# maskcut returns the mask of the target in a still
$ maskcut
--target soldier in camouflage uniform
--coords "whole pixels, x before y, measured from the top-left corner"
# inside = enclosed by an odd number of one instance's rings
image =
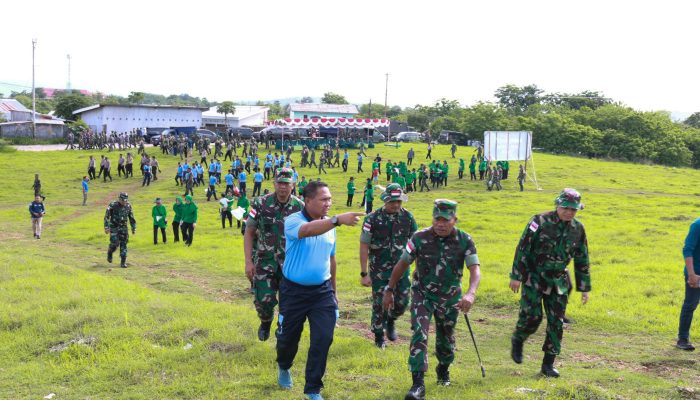
[[[384,333],[386,327],[386,336],[391,341],[395,341],[397,337],[395,330],[395,320],[402,315],[408,306],[410,282],[408,269],[403,274],[396,287],[394,308],[385,314],[382,304],[384,289],[389,281],[393,268],[399,260],[408,240],[418,228],[412,213],[402,207],[402,202],[407,200],[407,196],[403,192],[399,184],[394,183],[387,186],[385,190],[379,197],[384,201],[384,206],[365,217],[360,238],[360,245],[361,285],[372,287],[372,305],[371,328],[375,336],[375,345],[380,348],[385,348]],[[367,271],[367,263],[369,257],[369,275]]]
[[[261,322],[258,332],[258,339],[265,342],[269,337],[270,329],[274,315],[274,308],[278,303],[277,296],[285,255],[284,221],[286,217],[303,209],[304,205],[303,201],[295,196],[291,195],[293,171],[287,168],[280,168],[275,179],[275,192],[257,197],[252,204],[251,209],[246,220],[246,229],[244,237],[244,246],[246,261],[246,275],[253,284],[255,291],[255,298],[254,303]],[[252,246],[257,237],[257,246]],[[254,252],[257,256],[257,261],[253,257]]]
[[[580,195],[576,190],[567,188],[563,190],[555,200],[556,210],[536,215],[529,221],[522,235],[517,248],[510,277],[510,288],[516,294],[523,282],[518,321],[511,340],[512,344],[511,357],[518,364],[522,363],[523,342],[531,335],[536,332],[543,318],[543,305],[547,320],[546,336],[543,347],[544,357],[540,373],[548,377],[558,377],[559,373],[554,367],[555,356],[560,353],[563,330],[563,320],[572,286],[567,267],[572,257],[574,261],[576,288],[582,295],[582,304],[587,303],[591,286],[586,234],[583,224],[574,218],[577,211],[583,208]]]
[[[107,261],[111,264],[113,253],[119,245],[121,260],[121,267],[126,269],[127,245],[129,236],[127,222],[130,222],[132,234],[135,234],[136,224],[131,205],[128,201],[128,193],[121,192],[119,196],[118,200],[110,203],[107,208],[104,219],[104,225],[105,233],[110,235],[110,242],[107,254]]]
[[[408,242],[399,262],[395,266],[384,294],[383,304],[386,310],[391,310],[394,305],[394,298],[399,280],[412,262],[417,261],[412,283],[411,322],[413,333],[410,345],[409,366],[412,373],[413,385],[404,399],[425,399],[424,375],[428,368],[428,335],[431,318],[435,316],[436,326],[437,383],[446,386],[450,385],[449,366],[453,361],[455,344],[454,331],[459,311],[467,313],[472,307],[480,280],[480,264],[474,242],[469,234],[455,227],[457,220],[456,211],[457,203],[451,200],[437,199],[434,205],[432,226],[415,233]],[[468,268],[470,274],[469,287],[466,294],[462,294],[462,277],[465,264]]]

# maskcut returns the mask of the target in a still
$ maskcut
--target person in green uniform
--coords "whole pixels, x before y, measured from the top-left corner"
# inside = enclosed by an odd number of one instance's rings
[[[348,197],[347,198],[346,205],[347,207],[351,207],[354,194],[356,189],[354,181],[354,177],[350,177],[348,182],[347,185],[347,193]]]
[[[386,170],[385,170],[387,178],[387,181],[391,181],[391,175],[393,171],[394,166],[390,159],[388,160],[386,164]]]
[[[476,180],[476,159],[473,155],[469,165],[470,176],[470,180]]]
[[[298,189],[299,197],[302,198],[304,197],[304,188],[308,185],[308,181],[306,180],[305,176],[302,176],[302,178],[298,185],[299,191]]]
[[[394,308],[385,314],[382,306],[383,294],[394,267],[398,261],[407,242],[417,229],[417,225],[412,213],[402,207],[403,202],[408,200],[402,189],[397,183],[389,184],[379,198],[384,201],[384,206],[376,210],[365,217],[360,238],[360,249],[361,285],[372,288],[372,305],[371,328],[375,336],[375,345],[380,348],[385,348],[384,330],[389,341],[396,341],[395,321],[405,312],[409,302],[409,294],[410,282],[408,269],[402,276],[397,286]]]
[[[441,170],[442,172],[441,171],[442,182],[445,187],[447,186],[447,182],[449,169],[449,166],[446,160],[444,160],[443,163]]]
[[[152,209],[153,225],[153,229],[154,245],[158,245],[158,231],[160,228],[163,244],[167,243],[166,231],[167,221],[167,212],[166,208],[162,203],[162,198],[155,198],[155,204]]]
[[[511,358],[518,364],[522,363],[523,345],[527,338],[536,332],[543,318],[543,306],[547,321],[545,340],[542,349],[544,356],[540,372],[547,377],[559,377],[559,373],[554,367],[555,358],[560,353],[563,334],[563,320],[565,316],[569,295],[573,289],[567,266],[573,258],[576,289],[582,294],[581,298],[584,305],[588,302],[591,285],[587,239],[584,225],[575,218],[577,211],[582,210],[581,196],[575,189],[565,188],[555,199],[555,210],[533,216],[526,226],[517,247],[510,276],[510,288],[515,294],[522,288],[518,321],[511,339]]]
[[[179,242],[180,230],[180,226],[182,219],[182,210],[184,206],[181,196],[176,197],[175,202],[173,205],[173,209],[174,215],[172,223],[172,227],[174,239],[174,242]]]
[[[372,185],[371,179],[368,179],[367,181],[364,198],[365,200],[365,213],[369,214],[372,210],[373,204],[373,199],[374,189]]]
[[[242,207],[245,211],[245,212],[242,218],[244,220],[243,225],[242,227],[241,224],[241,220],[237,220],[237,227],[242,229],[242,234],[244,234],[245,230],[245,221],[247,218],[250,205],[250,201],[249,200],[246,196],[246,192],[240,192],[240,196],[238,198],[237,203],[237,207]]]
[[[463,178],[463,174],[465,167],[465,163],[464,159],[460,158],[459,161],[458,178],[461,180]]]
[[[260,341],[265,341],[269,338],[270,330],[274,317],[274,308],[278,304],[277,295],[282,277],[282,267],[284,263],[286,241],[284,233],[284,221],[289,215],[301,211],[304,207],[304,201],[291,194],[291,190],[293,182],[293,170],[286,168],[279,168],[275,177],[275,192],[255,198],[246,221],[246,229],[244,235],[245,269],[246,275],[255,286],[255,298],[254,303],[260,322],[257,334]],[[257,262],[253,260],[253,252],[257,253]],[[253,243],[257,236],[257,246],[253,248]]]
[[[484,159],[483,158],[479,164],[478,171],[479,169],[479,180],[484,180],[484,176],[486,172],[489,168],[488,167],[488,162]]]
[[[110,242],[107,254],[107,261],[111,264],[113,257],[113,253],[118,246],[120,250],[121,264],[121,268],[127,268],[126,260],[128,252],[127,245],[129,237],[127,222],[130,223],[132,234],[135,234],[136,228],[136,222],[131,205],[128,201],[128,194],[124,192],[119,194],[118,200],[110,203],[106,210],[104,220],[104,227],[105,233],[110,235]]]
[[[405,185],[406,192],[410,192],[414,191],[414,185],[415,175],[414,173],[409,171],[407,174],[405,178],[406,186]]]
[[[414,382],[404,399],[425,399],[424,375],[428,368],[428,337],[431,318],[435,318],[437,372],[437,384],[450,386],[449,366],[454,360],[455,339],[454,330],[459,312],[467,313],[472,308],[480,281],[480,263],[474,242],[469,234],[455,227],[457,220],[457,202],[445,199],[438,199],[434,201],[432,226],[416,232],[407,243],[400,259],[394,267],[390,280],[384,291],[383,302],[384,310],[392,310],[395,306],[395,299],[398,288],[398,284],[412,262],[416,262],[412,285],[411,316],[411,323],[413,334],[410,344],[408,363]],[[462,277],[465,264],[470,273],[469,286],[465,294],[462,290]]]
[[[194,230],[195,230],[198,216],[198,206],[193,200],[192,195],[186,195],[182,210],[182,214],[181,229],[182,234],[185,245],[190,246],[192,245]]]

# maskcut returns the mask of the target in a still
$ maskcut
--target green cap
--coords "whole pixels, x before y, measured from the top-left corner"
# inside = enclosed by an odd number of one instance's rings
[[[292,183],[293,179],[293,172],[291,169],[287,168],[282,168],[278,170],[275,180],[276,182],[287,183]]]
[[[579,192],[574,189],[570,188],[565,188],[555,199],[555,205],[558,207],[571,208],[579,210],[584,208],[584,204],[581,201],[581,196]]]
[[[119,199],[122,200],[128,200],[128,194],[125,192],[121,192],[119,195]]]
[[[458,203],[454,201],[446,199],[437,199],[434,201],[433,218],[442,218],[449,219],[456,218],[457,205]]]
[[[403,191],[401,187],[398,183],[393,183],[388,185],[384,191],[380,195],[380,199],[385,202],[394,201],[408,201],[407,195]]]

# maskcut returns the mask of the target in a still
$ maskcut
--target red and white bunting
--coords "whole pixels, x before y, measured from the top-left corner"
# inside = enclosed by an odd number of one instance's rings
[[[372,128],[387,127],[390,123],[389,119],[350,118],[349,118],[285,118],[272,121],[268,125],[273,125],[291,128],[331,127],[338,128]]]

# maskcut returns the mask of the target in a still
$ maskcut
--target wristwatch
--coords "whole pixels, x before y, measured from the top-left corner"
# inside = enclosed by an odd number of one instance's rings
[[[331,221],[335,227],[340,226],[340,224],[337,216],[333,216],[331,219]]]
[[[385,288],[385,292],[389,292],[393,294],[394,292],[394,288],[393,288],[388,285]]]
[[[365,277],[369,274],[366,272],[360,272],[360,276],[364,278]]]

